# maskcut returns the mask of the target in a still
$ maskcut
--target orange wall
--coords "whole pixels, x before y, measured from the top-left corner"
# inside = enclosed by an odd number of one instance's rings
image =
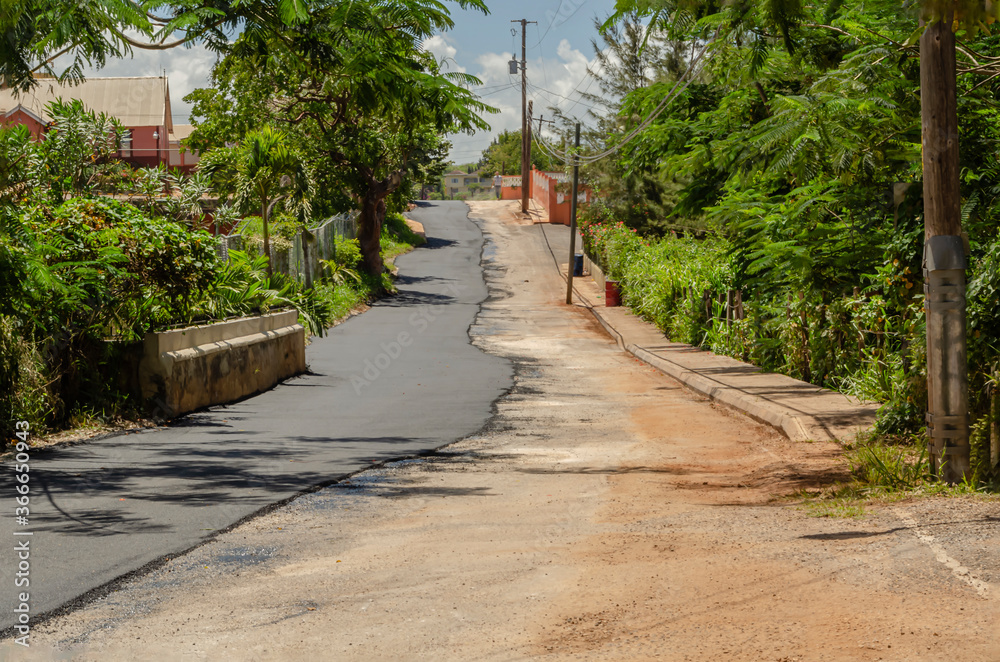
[[[532,197],[536,202],[547,210],[550,223],[569,225],[571,221],[571,194],[564,194],[562,203],[558,201],[557,181],[545,173],[532,169]],[[588,189],[579,189],[585,200],[589,201],[590,197]]]
[[[501,188],[501,200],[520,200],[522,196],[522,187],[505,187],[507,186]]]

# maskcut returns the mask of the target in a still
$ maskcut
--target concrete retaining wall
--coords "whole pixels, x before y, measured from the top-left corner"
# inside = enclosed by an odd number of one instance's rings
[[[603,291],[605,286],[605,277],[601,269],[597,264],[590,260],[590,258],[585,252],[584,257],[584,272],[590,275],[597,284],[601,291]]]
[[[143,355],[139,364],[139,385],[144,401],[153,407],[155,414],[162,417],[172,417],[204,407],[233,401],[269,389],[281,381],[305,371],[305,333],[295,310],[150,334],[144,338]]]

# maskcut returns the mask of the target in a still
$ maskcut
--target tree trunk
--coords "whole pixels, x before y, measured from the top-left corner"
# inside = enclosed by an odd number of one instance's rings
[[[361,198],[361,207],[358,226],[358,237],[363,260],[363,267],[365,272],[373,276],[380,276],[384,270],[384,263],[381,256],[381,232],[386,213],[386,206],[385,199],[397,189],[402,184],[404,172],[396,170],[383,180],[369,179],[366,192]]]
[[[373,276],[380,276],[384,270],[384,265],[381,255],[381,246],[380,242],[382,226],[384,220],[386,207],[384,200],[384,196],[380,196],[376,193],[370,193],[363,198],[359,217],[358,230],[358,238],[363,260],[363,268],[365,272]]]
[[[955,36],[952,30],[952,14],[948,11],[942,19],[928,26],[920,39],[920,57],[925,237],[924,264],[927,341],[928,439],[933,472],[948,483],[960,482],[970,474],[968,391],[966,344],[965,257],[961,228],[958,129],[957,120]]]

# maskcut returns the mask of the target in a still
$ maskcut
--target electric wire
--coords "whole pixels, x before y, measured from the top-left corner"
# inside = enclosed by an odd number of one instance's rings
[[[586,87],[583,91],[579,91],[579,86],[583,84],[583,80],[574,88],[574,92],[577,92],[581,98],[585,98],[585,95],[596,80],[600,72],[596,71],[592,73],[588,66],[588,71],[586,75],[590,79]],[[575,100],[572,106],[561,112],[567,114],[580,102]],[[604,61],[600,61],[598,64],[598,69],[604,69]]]
[[[631,142],[654,121],[665,109],[670,102],[686,90],[695,77],[695,70],[714,41],[714,37],[707,41],[699,53],[691,62],[687,70],[675,83],[668,93],[640,124],[622,139],[619,143],[599,154],[584,156],[578,156],[571,162],[568,157],[562,162],[568,165],[584,165],[596,162],[618,151]],[[542,142],[541,136],[538,142]]]
[[[547,89],[536,86],[528,79],[528,88],[542,95],[549,95],[560,98],[567,101],[573,102],[574,105],[579,104],[596,111],[600,107],[577,100],[571,98]],[[558,102],[554,102],[552,106],[558,106]]]

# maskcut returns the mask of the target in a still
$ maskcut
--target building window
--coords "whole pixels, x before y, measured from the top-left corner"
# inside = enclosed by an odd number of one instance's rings
[[[452,181],[453,184],[458,184],[458,178],[453,178]]]

